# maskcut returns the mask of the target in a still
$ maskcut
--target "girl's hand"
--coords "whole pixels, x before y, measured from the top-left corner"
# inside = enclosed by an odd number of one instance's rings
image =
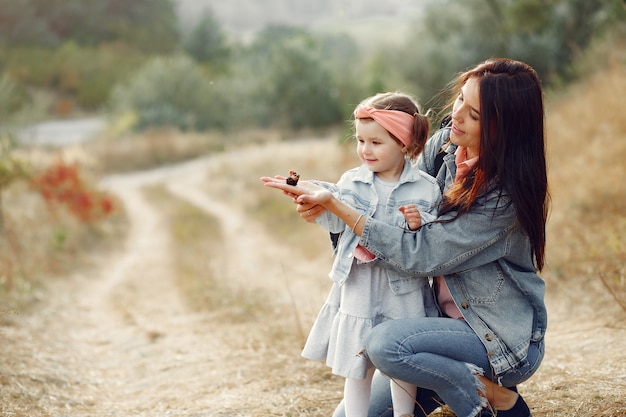
[[[283,189],[274,185],[270,185],[270,183],[274,184],[281,184],[281,183],[291,189],[296,188],[286,184],[286,177],[279,175],[277,175],[273,177],[260,177],[261,181],[265,183],[263,184],[274,188],[281,189],[285,195],[293,198],[294,203],[296,203],[296,199],[299,194],[295,194],[290,190]]]
[[[332,197],[332,193],[324,188],[307,181],[300,180],[297,186],[293,186],[286,184],[285,177],[276,175],[275,177],[260,177],[265,186],[282,190],[284,194],[292,197],[297,206],[297,211],[303,219],[309,222],[313,222],[325,209],[323,205],[329,202]]]
[[[421,217],[418,209],[415,204],[412,204],[404,206],[400,206],[399,209],[403,214],[409,228],[409,229],[413,231],[418,229],[421,225]]]

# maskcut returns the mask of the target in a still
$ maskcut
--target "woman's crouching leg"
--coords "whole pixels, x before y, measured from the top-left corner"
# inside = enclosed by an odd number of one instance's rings
[[[490,367],[485,349],[480,340],[464,321],[446,318],[412,318],[384,322],[373,329],[366,339],[366,349],[368,357],[381,372],[389,376],[435,392],[459,417],[471,417],[477,415],[486,404],[485,396],[478,394],[485,389],[479,378],[485,369]]]

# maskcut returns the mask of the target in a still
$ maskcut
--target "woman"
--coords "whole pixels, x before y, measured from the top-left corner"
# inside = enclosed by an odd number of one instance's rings
[[[495,409],[499,417],[529,417],[531,412],[513,387],[535,374],[543,357],[547,316],[544,301],[544,283],[537,273],[544,265],[545,234],[548,200],[545,157],[543,96],[540,82],[535,71],[523,62],[506,59],[489,59],[458,77],[450,124],[430,138],[420,162],[421,168],[436,176],[442,186],[443,198],[438,219],[424,225],[414,233],[408,233],[370,218],[362,217],[327,191],[304,181],[297,187],[286,186],[280,178],[263,178],[266,184],[295,196],[302,216],[309,220],[328,209],[348,224],[361,236],[360,243],[376,256],[375,264],[420,276],[432,276],[442,317],[387,321],[374,328],[366,340],[366,351],[374,365],[385,375],[419,386],[418,399],[431,397],[429,389],[460,417],[475,417],[485,410]],[[370,416],[379,416],[387,405],[384,394],[373,393],[371,397],[379,402],[370,409]],[[445,154],[441,168],[435,173],[436,155],[443,147]],[[421,407],[416,406],[416,415],[422,415]]]

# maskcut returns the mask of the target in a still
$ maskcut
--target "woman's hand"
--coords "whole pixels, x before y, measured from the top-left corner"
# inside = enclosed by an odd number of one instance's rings
[[[326,209],[322,206],[315,203],[298,203],[294,200],[296,203],[296,209],[300,216],[306,221],[311,223],[315,221]]]

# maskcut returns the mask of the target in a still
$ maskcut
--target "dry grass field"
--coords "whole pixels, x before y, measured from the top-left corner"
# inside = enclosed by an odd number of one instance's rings
[[[316,226],[302,222],[287,199],[263,187],[257,178],[296,169],[306,178],[335,179],[345,168],[355,163],[352,146],[339,146],[340,139],[303,139],[287,142],[269,139],[260,144],[239,143],[223,152],[167,168],[107,176],[100,185],[118,197],[125,209],[124,216],[99,234],[109,235],[108,246],[96,246],[78,261],[63,259],[27,302],[0,309],[0,417],[225,416],[329,416],[341,397],[342,379],[331,376],[326,366],[302,359],[299,354],[308,330],[331,284],[326,275],[331,264],[329,243],[326,234]],[[552,210],[548,226],[548,266],[543,276],[547,281],[550,321],[546,359],[537,375],[519,388],[536,417],[626,417],[626,183],[626,120],[621,116],[626,88],[626,67],[616,63],[548,101],[547,120]],[[7,205],[12,219],[25,221],[24,230],[38,230],[23,206]]]

